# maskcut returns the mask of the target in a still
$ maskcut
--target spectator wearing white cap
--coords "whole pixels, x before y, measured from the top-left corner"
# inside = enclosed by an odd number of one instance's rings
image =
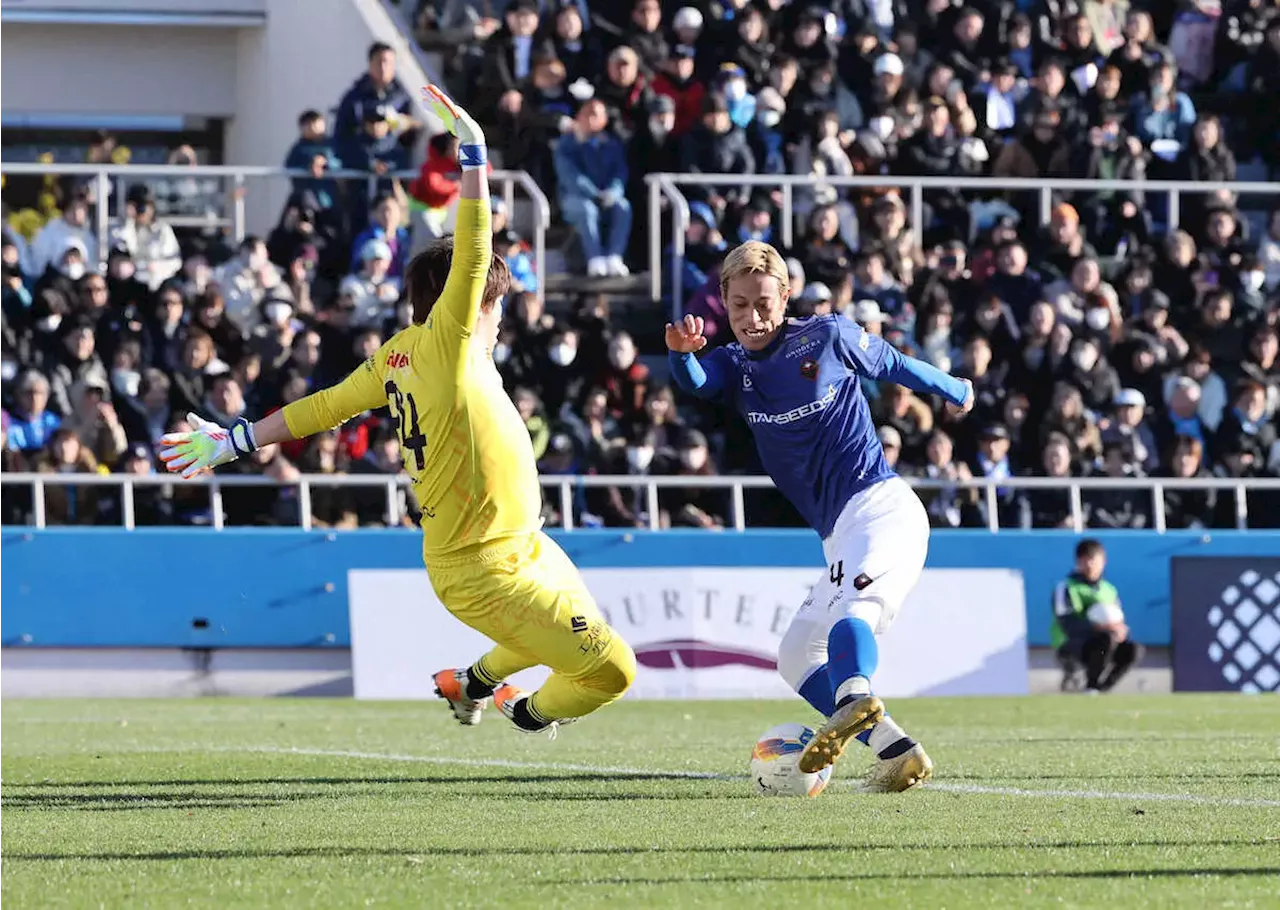
[[[855,302],[852,309],[852,319],[870,334],[883,335],[883,327],[887,319],[876,300],[864,299]]]
[[[826,284],[819,282],[814,282],[806,285],[795,303],[794,310],[798,316],[821,316],[830,314],[832,310],[833,293]]]
[[[339,289],[340,296],[348,297],[355,303],[350,322],[352,327],[380,327],[385,319],[389,317],[400,295],[401,288],[400,281],[391,274],[392,252],[386,241],[377,238],[366,241],[359,252],[361,265],[359,271],[344,278]]]
[[[902,450],[902,437],[898,430],[891,426],[886,425],[878,428],[877,435],[883,449],[886,462],[891,470],[896,470],[899,474],[908,473],[904,469],[899,467],[899,461]]]
[[[703,14],[692,5],[679,8],[672,19],[672,30],[678,45],[696,46],[703,30],[704,20]]]
[[[873,66],[874,82],[865,112],[868,117],[891,115],[897,106],[897,99],[904,85],[905,66],[902,60],[897,54],[889,52],[881,55],[876,59]]]
[[[1160,463],[1159,451],[1155,434],[1146,421],[1146,399],[1142,392],[1134,388],[1123,388],[1115,396],[1113,403],[1114,416],[1101,422],[1103,446],[1112,441],[1126,442],[1134,459],[1145,473],[1152,473]]]
[[[806,274],[802,263],[795,257],[786,258],[789,286],[789,298],[798,299],[806,287]]]

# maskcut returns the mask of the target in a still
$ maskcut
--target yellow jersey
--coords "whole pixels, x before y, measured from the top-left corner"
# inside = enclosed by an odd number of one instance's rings
[[[365,411],[389,405],[401,446],[401,456],[421,509],[425,560],[454,556],[478,545],[536,532],[540,526],[541,494],[530,436],[502,383],[489,351],[471,340],[492,256],[490,207],[478,200],[460,199],[451,268],[445,287],[425,324],[409,326],[384,343],[376,353],[339,384],[285,406],[284,418],[292,435],[298,439],[336,426]]]

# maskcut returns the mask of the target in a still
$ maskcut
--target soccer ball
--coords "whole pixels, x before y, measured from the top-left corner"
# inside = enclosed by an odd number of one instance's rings
[[[1119,605],[1113,602],[1099,602],[1093,604],[1086,613],[1086,617],[1089,622],[1098,625],[1112,625],[1124,621],[1124,614]]]
[[[814,730],[800,723],[784,723],[770,729],[761,736],[754,747],[750,764],[752,781],[762,795],[781,796],[815,797],[822,793],[830,779],[832,768],[829,766],[816,773],[802,773],[798,766],[798,760],[806,745],[815,735]]]

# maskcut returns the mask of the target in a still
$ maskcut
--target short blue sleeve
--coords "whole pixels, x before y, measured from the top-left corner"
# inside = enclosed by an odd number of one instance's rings
[[[870,378],[880,378],[884,369],[886,355],[891,346],[880,336],[868,332],[856,323],[842,315],[833,316],[839,333],[839,346],[846,361],[860,373]]]

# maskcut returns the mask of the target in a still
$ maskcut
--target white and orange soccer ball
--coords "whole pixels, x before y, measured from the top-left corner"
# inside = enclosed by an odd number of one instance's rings
[[[816,797],[823,792],[830,779],[832,768],[829,766],[816,773],[803,773],[798,766],[799,758],[805,747],[815,734],[814,730],[800,723],[784,723],[769,729],[758,740],[753,750],[750,765],[751,779],[760,794],[770,796]]]

